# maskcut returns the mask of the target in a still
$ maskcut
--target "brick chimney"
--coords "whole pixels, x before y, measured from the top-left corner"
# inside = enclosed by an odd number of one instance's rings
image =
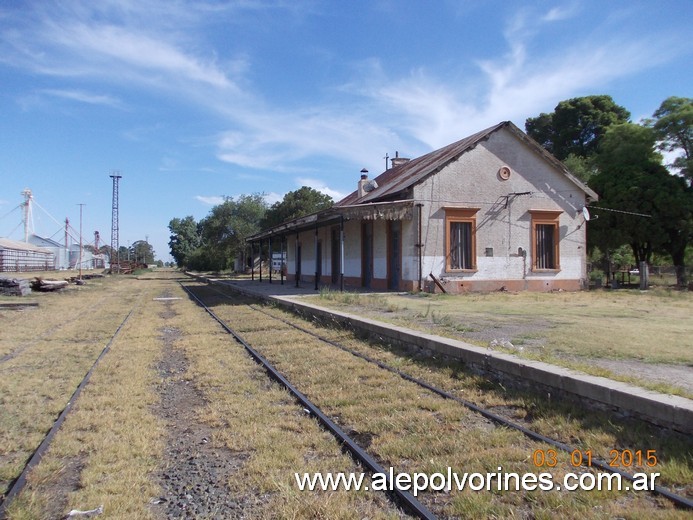
[[[411,159],[407,158],[399,157],[399,154],[397,150],[395,153],[395,157],[390,159],[391,163],[391,167],[394,168],[409,161]]]
[[[365,167],[360,171],[361,175],[359,182],[358,180],[358,188],[357,186],[358,193],[358,197],[360,198],[364,196],[365,196],[366,192],[364,188],[364,186],[368,181],[368,171]]]

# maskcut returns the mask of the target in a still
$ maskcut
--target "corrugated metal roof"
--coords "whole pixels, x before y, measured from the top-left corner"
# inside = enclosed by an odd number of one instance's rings
[[[247,242],[257,241],[272,236],[303,231],[314,228],[318,225],[325,225],[330,222],[338,223],[341,218],[348,219],[371,220],[408,220],[412,219],[413,201],[409,200],[402,201],[391,201],[363,204],[335,206],[306,216],[295,219],[265,230],[246,238]]]
[[[360,214],[357,207],[363,205],[365,210],[377,215],[383,212],[385,208],[378,208],[378,204],[391,203],[397,211],[411,211],[411,201],[406,200],[406,190],[437,172],[450,162],[457,159],[463,154],[473,149],[492,134],[500,129],[505,128],[555,167],[593,200],[598,200],[598,195],[569,172],[564,165],[510,121],[504,121],[444,147],[391,168],[374,178],[379,187],[359,198],[356,190],[335,204],[331,208],[284,223],[247,238],[247,241],[259,240],[272,235],[311,229],[317,225],[323,225],[342,216],[346,217],[351,214]],[[387,209],[389,215],[394,209]]]
[[[13,240],[5,238],[0,238],[0,247],[8,249],[24,251],[31,251],[46,254],[53,254],[49,249],[43,248],[27,243]]]
[[[402,198],[402,192],[423,180],[463,154],[471,150],[482,141],[487,139],[491,134],[505,127],[565,174],[568,178],[593,199],[598,199],[597,194],[568,172],[564,165],[518,128],[511,121],[505,121],[439,149],[389,169],[374,178],[379,187],[360,198],[356,190],[334,205],[337,207],[356,204],[366,203],[395,198]]]

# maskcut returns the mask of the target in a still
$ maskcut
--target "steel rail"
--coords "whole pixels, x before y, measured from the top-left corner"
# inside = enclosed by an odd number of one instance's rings
[[[0,519],[5,517],[7,508],[11,502],[21,491],[25,486],[28,473],[39,463],[61,426],[72,409],[75,403],[82,391],[89,381],[94,371],[100,362],[110,349],[111,346],[135,310],[135,305],[118,327],[89,370],[76,389],[41,443],[29,458],[24,468],[20,474],[12,483],[8,491],[4,496],[0,506]]]
[[[414,383],[442,397],[455,401],[500,425],[519,431],[532,440],[546,443],[567,453],[571,454],[579,449],[538,433],[510,420],[496,414],[473,403],[434,386],[424,381],[383,363],[375,359],[340,344],[282,318],[277,317],[261,309],[250,305],[254,309],[312,336],[328,344],[376,365],[380,368],[395,374],[406,380]],[[679,495],[664,487],[655,485],[653,489],[647,490],[655,494],[665,497],[678,506],[689,509],[693,509],[693,501],[683,496]],[[616,474],[631,482],[635,482],[635,476],[610,465],[604,460],[597,458],[591,458],[591,465],[581,464],[585,467],[595,467],[601,470]]]
[[[354,458],[362,463],[373,473],[378,473],[385,476],[388,490],[394,494],[407,511],[419,518],[429,520],[438,518],[422,504],[410,493],[397,487],[391,480],[387,471],[370,455],[302,393],[265,358],[249,344],[233,329],[222,319],[213,312],[207,305],[183,284],[179,282],[181,286],[226,332],[233,336],[236,341],[242,345],[255,361],[263,367],[269,375],[287,389],[297,400],[303,406],[334,436],[341,442],[343,446]]]
[[[328,344],[375,365],[384,370],[391,372],[406,380],[416,384],[446,399],[453,400],[497,424],[519,431],[530,439],[548,444],[570,455],[578,449],[529,429],[479,406],[465,399],[461,398],[401,371],[373,358],[331,340],[291,322],[278,317],[256,307],[249,305],[253,309],[306,333]],[[677,494],[662,486],[655,485],[653,489],[647,490],[652,493],[664,497],[679,507],[687,509],[693,509],[693,500]],[[610,473],[617,474],[632,483],[636,480],[633,475],[610,465],[604,460],[597,458],[591,458],[591,465],[581,464],[585,467],[593,467]],[[218,293],[227,298],[231,296],[217,290]]]
[[[75,317],[61,323],[57,326],[51,329],[46,330],[38,336],[33,338],[32,340],[18,347],[14,350],[0,357],[0,364],[4,363],[15,358],[29,348],[32,347],[47,336],[54,334],[82,317],[82,313],[78,313]],[[101,301],[97,305],[87,309],[83,309],[83,311],[92,313],[96,310],[105,305],[105,301]],[[32,302],[23,304],[21,303],[13,305],[25,305],[38,306],[38,302]]]

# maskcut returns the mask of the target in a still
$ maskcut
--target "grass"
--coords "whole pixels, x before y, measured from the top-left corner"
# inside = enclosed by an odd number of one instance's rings
[[[125,306],[131,305],[136,297],[129,286],[118,281],[101,281],[61,293],[39,295],[40,307],[0,312],[4,332],[0,339],[0,410],[0,492],[6,492],[9,481],[17,476],[27,458],[38,445],[65,405],[73,392],[128,311]],[[111,292],[113,299],[103,299],[103,290]]]
[[[111,518],[148,519],[156,517],[148,502],[162,493],[155,478],[156,470],[168,462],[164,458],[166,439],[165,425],[157,415],[159,374],[156,365],[164,354],[163,328],[179,331],[172,347],[183,352],[189,363],[188,370],[175,376],[194,383],[204,397],[205,405],[197,411],[198,420],[212,427],[211,442],[243,461],[228,483],[232,493],[244,507],[244,513],[256,518],[399,518],[399,513],[381,493],[349,492],[324,493],[298,492],[292,473],[301,467],[305,471],[360,471],[359,467],[341,451],[337,442],[317,425],[285,391],[269,382],[263,371],[170,280],[158,280],[155,272],[144,280],[130,278],[125,281],[131,291],[141,290],[141,304],[93,375],[91,380],[45,456],[29,477],[29,485],[11,505],[9,515],[10,519],[60,518],[70,509],[90,509],[102,504],[106,515]],[[164,293],[182,298],[168,303],[174,312],[162,313],[163,304],[151,300]]]
[[[294,472],[362,471],[349,457],[341,452],[337,442],[297,405],[287,391],[268,380],[264,372],[243,349],[212,323],[201,309],[191,306],[184,309],[176,326],[186,334],[176,343],[190,361],[188,376],[205,395],[207,403],[199,413],[200,420],[214,428],[214,444],[240,455],[244,462],[230,484],[234,494],[262,496],[262,500],[254,506],[251,516],[256,518],[398,518],[397,510],[379,494],[338,491],[327,493],[299,492],[295,485]]]
[[[178,331],[173,347],[184,354],[190,365],[179,377],[194,384],[205,400],[197,412],[198,420],[212,427],[211,443],[238,456],[241,462],[229,482],[230,493],[245,501],[249,518],[399,518],[399,513],[379,492],[298,492],[293,472],[361,471],[333,439],[280,388],[185,295],[175,282],[175,274],[152,272],[144,278],[116,277],[83,286],[71,293],[44,295],[40,307],[3,314],[13,334],[0,336],[0,351],[14,356],[0,365],[0,436],[0,467],[10,479],[50,424],[126,312],[139,301],[138,309],[111,347],[39,466],[29,476],[29,486],[11,506],[9,519],[60,518],[70,509],[90,509],[102,504],[109,518],[153,519],[148,500],[161,494],[154,474],[165,462],[166,427],[157,415],[159,374],[156,366],[164,354],[163,327]],[[215,312],[235,323],[248,339],[349,433],[363,440],[385,467],[392,465],[398,471],[430,473],[452,467],[454,471],[495,471],[500,464],[505,471],[536,472],[530,458],[537,445],[518,433],[494,426],[452,401],[443,401],[422,389],[336,349],[314,341],[275,320],[268,335],[258,314],[239,304],[219,299],[212,301]],[[454,363],[408,355],[386,346],[366,343],[341,330],[319,329],[320,333],[481,405],[508,409],[546,435],[553,435],[603,456],[612,448],[657,449],[663,484],[686,487],[693,481],[692,442],[636,423],[613,423],[608,415],[585,413],[560,403],[548,403],[528,394],[506,391]],[[627,517],[680,517],[670,506],[658,506],[643,494],[606,495],[601,493],[463,492],[448,494],[425,493],[422,499],[446,516],[475,517],[521,516],[578,518]],[[449,318],[445,300],[423,298],[425,312],[445,326]],[[420,311],[408,300],[395,303],[388,315]],[[163,294],[182,297],[167,303],[174,312],[163,313],[163,304],[152,299]],[[556,478],[570,469],[565,456],[554,471]],[[302,327],[318,329],[304,321]]]
[[[449,466],[455,471],[496,471],[499,465],[505,471],[532,472],[531,455],[538,446],[517,432],[494,427],[454,402],[442,400],[412,384],[341,351],[312,340],[276,322],[270,335],[261,326],[262,319],[239,306],[217,304],[214,312],[231,321],[247,341],[257,348],[307,395],[346,429],[369,435],[371,450],[384,464],[409,473],[438,471]],[[622,430],[609,423],[609,415],[587,413],[538,400],[528,394],[506,392],[479,377],[464,372],[463,367],[430,360],[416,359],[386,347],[369,345],[339,330],[327,331],[320,329],[320,333],[479,404],[517,409],[520,423],[526,418],[542,432],[605,455],[615,447],[648,445],[663,455],[658,470],[668,484],[688,486],[691,475],[690,441],[657,437],[656,430],[645,427]],[[423,500],[436,502],[436,510],[444,515],[507,517],[510,513],[548,518],[556,508],[570,512],[567,518],[618,516],[629,510],[647,511],[651,514],[678,515],[671,509],[656,510],[645,496],[588,493],[464,493],[447,496],[424,494]],[[560,465],[552,471],[556,479],[572,469],[567,456],[560,454]],[[528,418],[530,409],[537,419]],[[273,313],[286,314],[274,308]],[[302,327],[313,327],[304,321]]]
[[[692,397],[693,393],[668,382],[647,381],[647,373],[631,376],[625,371],[618,373],[599,367],[598,359],[636,361],[647,364],[667,364],[693,366],[693,321],[689,318],[693,312],[693,294],[661,288],[648,291],[604,291],[543,293],[497,293],[453,295],[341,294],[337,292],[324,292],[307,300],[327,306],[413,328],[463,340],[481,346],[488,346],[493,339],[504,340],[523,347],[522,352],[510,348],[510,353],[585,371],[594,375],[605,375],[651,388]],[[381,312],[382,308],[397,308],[396,312]]]
[[[92,509],[103,504],[110,517],[148,518],[141,514],[142,504],[147,502],[154,492],[147,475],[155,466],[161,433],[156,421],[147,410],[154,398],[150,388],[152,376],[147,370],[157,352],[154,337],[157,332],[149,327],[157,321],[151,308],[144,307],[140,315],[128,322],[97,369],[39,465],[29,475],[26,488],[9,507],[9,515],[11,519],[58,517],[64,516],[64,509]],[[31,377],[21,381],[28,397],[38,386],[44,392],[53,388],[53,382],[65,380],[53,411],[64,406],[66,399],[72,392],[136,300],[149,299],[157,289],[150,286],[146,292],[131,279],[116,278],[106,282],[104,290],[117,291],[99,313],[89,314],[89,329],[101,330],[92,350],[84,350],[73,342],[75,332],[70,326],[60,331],[61,339],[51,336],[50,342],[58,347],[48,373],[35,368],[29,372]],[[42,425],[31,436],[32,442],[25,443],[25,449],[29,449],[42,439],[54,416],[44,409],[43,413],[31,419]],[[14,392],[14,397],[19,399],[16,413],[24,418],[31,418],[41,407],[30,405],[25,395]],[[37,344],[23,354],[35,357],[38,352],[46,356],[47,345]],[[70,353],[76,350],[84,357],[82,364],[72,367]],[[28,429],[13,432],[15,436],[28,436]],[[84,328],[87,322],[82,320],[74,324]],[[61,357],[69,361],[64,365],[60,363]],[[93,295],[102,300],[102,293]]]

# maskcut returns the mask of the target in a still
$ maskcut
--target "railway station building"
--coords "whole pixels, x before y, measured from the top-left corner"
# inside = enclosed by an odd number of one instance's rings
[[[253,251],[270,251],[268,259],[276,252],[286,259],[282,281],[343,289],[449,292],[508,290],[517,291],[579,290],[587,287],[586,260],[587,207],[598,195],[569,172],[565,166],[511,122],[502,122],[475,134],[414,159],[392,158],[390,168],[371,180],[365,172],[355,180],[356,190],[330,208],[262,231],[247,240]]]

